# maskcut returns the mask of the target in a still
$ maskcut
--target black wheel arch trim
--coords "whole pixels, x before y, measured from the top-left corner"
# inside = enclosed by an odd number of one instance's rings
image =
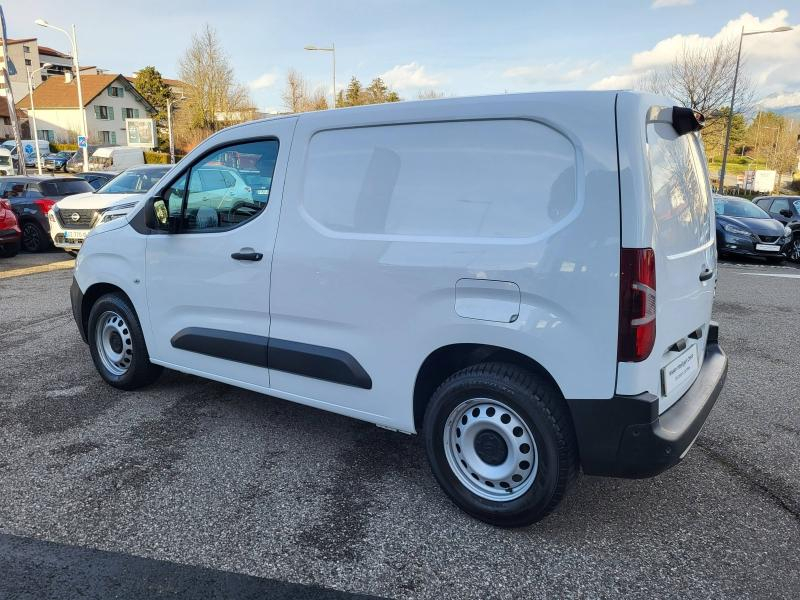
[[[348,352],[334,348],[237,332],[198,327],[189,327],[179,331],[171,339],[171,345],[176,348],[228,360],[364,389],[372,389],[372,379],[361,364]]]

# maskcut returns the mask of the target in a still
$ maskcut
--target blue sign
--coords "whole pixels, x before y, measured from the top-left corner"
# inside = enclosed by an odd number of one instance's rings
[[[8,72],[9,76],[17,75],[17,71],[15,66],[11,58],[8,58]]]
[[[81,148],[86,148],[87,146],[87,138],[84,136],[78,136],[78,147]]]
[[[29,154],[33,152],[34,151],[34,147],[30,144],[28,144],[24,146],[24,150],[26,154]]]

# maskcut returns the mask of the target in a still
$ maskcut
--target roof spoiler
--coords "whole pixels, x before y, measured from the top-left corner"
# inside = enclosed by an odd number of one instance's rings
[[[705,119],[703,114],[690,108],[673,106],[672,111],[672,125],[676,132],[681,135],[701,130],[705,124]]]
[[[670,107],[666,107],[652,106],[648,112],[647,123],[661,123],[670,124],[674,129],[678,135],[684,135],[692,132],[699,131],[705,126],[705,119],[702,113],[689,108],[676,106]]]

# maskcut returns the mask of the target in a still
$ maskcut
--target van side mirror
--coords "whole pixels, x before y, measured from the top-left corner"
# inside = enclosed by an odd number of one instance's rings
[[[176,233],[177,230],[173,231],[172,219],[170,218],[165,200],[160,197],[156,196],[149,199],[145,208],[145,224],[149,229],[167,230],[171,233]]]

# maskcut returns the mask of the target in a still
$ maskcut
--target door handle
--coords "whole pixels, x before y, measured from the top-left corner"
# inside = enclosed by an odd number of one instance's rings
[[[712,269],[706,268],[699,276],[699,280],[702,282],[706,281],[712,278],[713,274],[714,273]]]
[[[253,252],[235,252],[231,254],[231,258],[237,260],[256,261],[260,261],[263,257],[263,253]]]

